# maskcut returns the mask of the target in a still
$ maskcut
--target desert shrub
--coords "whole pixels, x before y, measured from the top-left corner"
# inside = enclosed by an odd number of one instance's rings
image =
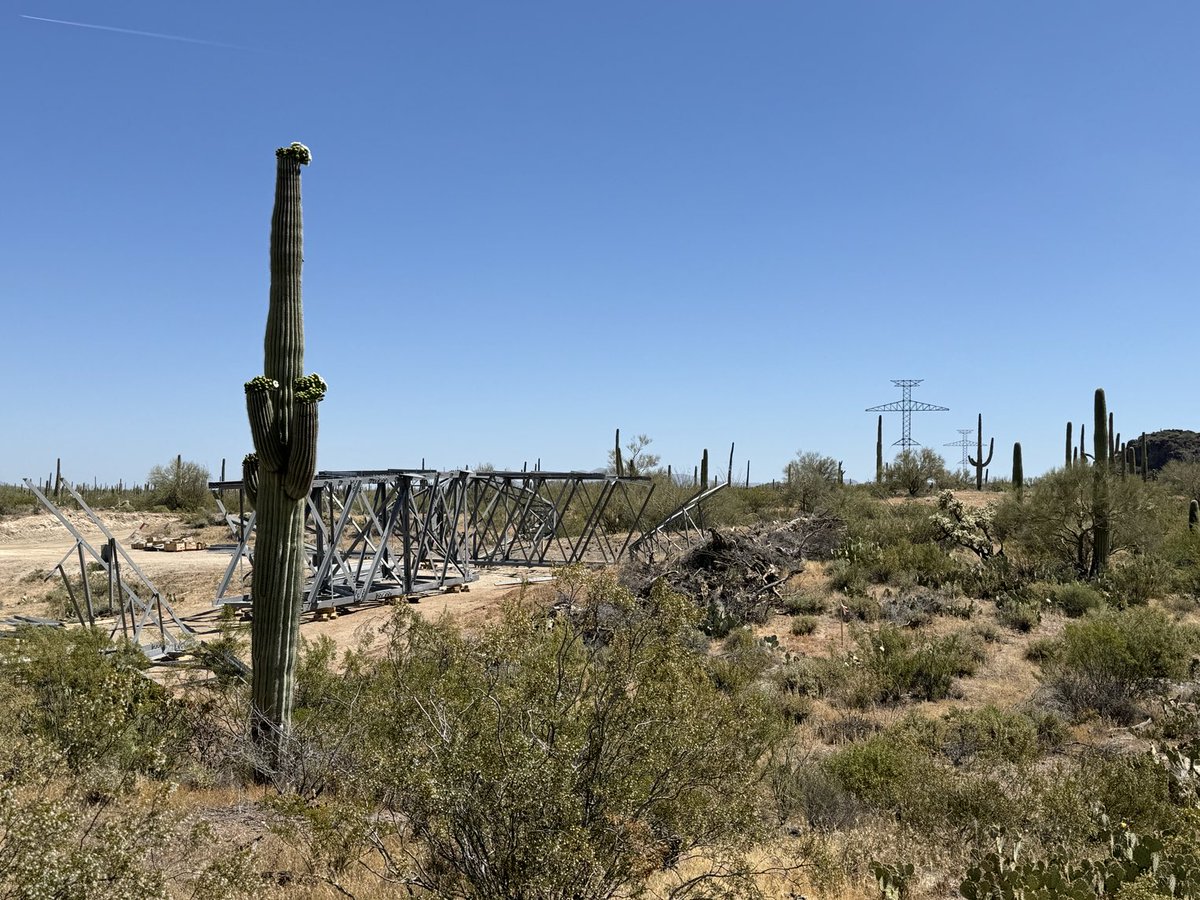
[[[854,712],[843,712],[835,718],[822,720],[817,725],[818,736],[826,743],[840,746],[860,741],[882,730],[880,724],[873,719]]]
[[[1054,659],[1060,654],[1062,647],[1061,641],[1053,638],[1046,637],[1030,640],[1025,648],[1024,656],[1028,661],[1044,664]]]
[[[33,699],[18,727],[51,742],[76,769],[107,769],[124,776],[136,773],[164,774],[187,747],[188,736],[183,708],[158,685],[141,675],[148,661],[139,651],[112,645],[104,634],[88,630],[32,628],[23,630],[17,638],[0,642],[0,679],[27,690]]]
[[[1160,597],[1172,587],[1174,575],[1172,568],[1167,561],[1156,554],[1138,554],[1111,565],[1100,579],[1100,585],[1112,604],[1119,607],[1145,604],[1151,599]]]
[[[1035,597],[1019,594],[1004,597],[997,601],[997,619],[1002,626],[1026,633],[1040,625],[1042,604]]]
[[[882,607],[880,601],[870,596],[857,595],[847,597],[842,605],[842,616],[869,623],[879,622],[882,614]]]
[[[771,647],[763,640],[758,638],[750,627],[742,626],[731,631],[722,642],[720,650],[706,661],[709,672],[715,684],[724,691],[740,691],[756,680],[772,663]]]
[[[1021,568],[1061,580],[1088,577],[1091,567],[1094,530],[1093,513],[1094,470],[1090,467],[1075,466],[1050,472],[1026,490],[1022,502],[1011,496],[1000,504],[995,515],[996,535],[1004,543],[1006,555],[1018,560]],[[1127,550],[1136,553],[1155,552],[1161,545],[1169,528],[1171,506],[1160,487],[1136,478],[1112,478],[1108,485],[1111,551]]]
[[[888,623],[903,627],[919,627],[929,624],[935,616],[942,614],[946,608],[946,604],[942,597],[928,590],[908,590],[893,596],[885,596],[881,603],[881,618]]]
[[[788,614],[818,615],[827,612],[829,605],[827,597],[819,592],[806,590],[801,590],[784,596],[781,605],[784,612]]]
[[[310,722],[351,743],[353,766],[336,774],[339,802],[352,800],[389,840],[405,842],[406,854],[388,857],[371,844],[361,850],[377,870],[437,895],[602,897],[637,888],[645,878],[701,846],[716,866],[752,842],[760,827],[756,804],[761,762],[782,731],[764,692],[732,680],[719,685],[691,641],[697,615],[690,600],[659,588],[640,601],[606,574],[570,571],[558,581],[572,610],[553,619],[519,605],[507,607],[500,621],[476,636],[462,634],[448,622],[430,623],[399,609],[382,659],[357,656],[336,673],[335,696],[322,702]],[[739,635],[722,652],[752,655],[753,647]]]
[[[1029,595],[1034,598],[1048,599],[1054,607],[1070,618],[1078,618],[1092,611],[1100,609],[1105,605],[1103,594],[1088,584],[1076,581],[1072,581],[1062,584],[1036,583],[1030,586]]]
[[[1138,753],[1115,755],[1092,751],[1084,754],[1080,761],[1080,774],[1099,807],[1114,821],[1124,821],[1131,827],[1138,830],[1159,831],[1170,827],[1177,820],[1176,810],[1171,797],[1169,773],[1165,767],[1150,753]]]
[[[981,650],[959,634],[921,640],[893,626],[885,625],[877,630],[861,633],[856,636],[858,651],[854,658],[857,670],[866,676],[857,692],[846,700],[857,706],[869,701],[891,703],[910,695],[919,700],[937,700],[948,696],[954,677],[974,674],[981,659]]]
[[[884,471],[883,486],[887,491],[904,493],[914,497],[930,493],[936,489],[954,486],[957,480],[947,471],[942,457],[930,448],[922,448],[918,451],[906,450],[900,452]]]
[[[867,571],[863,563],[843,558],[835,558],[828,566],[829,585],[832,589],[853,597],[866,595],[868,584]]]
[[[0,515],[8,515],[27,514],[35,512],[41,508],[40,502],[30,490],[22,485],[0,484]]]
[[[1137,713],[1137,703],[1164,682],[1184,678],[1197,644],[1195,631],[1178,625],[1153,607],[1135,607],[1126,610],[1105,612],[1068,624],[1046,669],[1046,682],[1057,698],[1076,714],[1091,710],[1120,721],[1130,721]]]
[[[941,718],[937,750],[955,765],[965,765],[978,760],[991,763],[998,760],[1013,763],[1025,762],[1036,758],[1039,753],[1038,732],[1036,724],[1029,717],[1018,712],[1005,711],[990,705],[974,710],[954,709]]]
[[[981,640],[988,644],[1001,642],[1001,632],[996,626],[989,622],[978,622],[972,627],[971,632]]]
[[[67,580],[71,586],[69,592],[61,576],[55,573],[51,582],[52,587],[45,596],[48,614],[56,618],[78,621],[78,615],[87,616],[87,606],[82,577],[69,574]],[[98,563],[87,563],[87,584],[92,603],[93,614],[97,616],[107,615],[119,610],[119,598],[116,611],[109,603],[108,590],[108,576],[106,570]],[[72,593],[75,599],[72,604]],[[78,613],[75,605],[78,604]]]
[[[200,464],[178,458],[167,465],[153,467],[146,478],[150,485],[151,505],[164,507],[168,510],[200,510],[214,505],[208,487],[209,471]]]
[[[882,809],[895,809],[908,805],[921,786],[934,778],[935,767],[930,759],[902,735],[885,732],[833,754],[823,761],[823,767],[844,789],[865,802]]]
[[[845,788],[839,780],[828,772],[824,766],[794,752],[788,752],[770,766],[767,773],[766,784],[780,823],[801,817],[810,827],[824,830],[845,829],[854,826],[866,811],[864,804]]]
[[[799,656],[788,661],[773,671],[772,678],[782,691],[818,699],[830,696],[845,679],[847,668],[843,661],[829,657]]]
[[[798,451],[796,458],[785,466],[784,496],[802,512],[811,513],[830,506],[833,496],[839,489],[839,463],[836,459],[810,451]]]
[[[798,636],[804,636],[812,634],[816,630],[818,623],[817,617],[806,615],[799,615],[792,618],[790,628],[792,634]]]
[[[789,723],[794,724],[802,723],[811,715],[813,707],[813,699],[802,694],[784,691],[777,691],[771,697],[774,706],[782,718]]]

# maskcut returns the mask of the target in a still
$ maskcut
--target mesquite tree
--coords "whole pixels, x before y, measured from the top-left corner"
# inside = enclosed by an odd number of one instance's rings
[[[290,726],[302,596],[305,503],[316,470],[317,406],[328,387],[319,375],[303,375],[304,340],[301,290],[302,234],[300,167],[309,163],[312,154],[299,142],[277,150],[277,180],[270,240],[270,294],[264,346],[264,372],[245,384],[248,415],[255,452],[244,460],[244,479],[257,513],[252,600],[252,692],[254,734],[276,753]]]

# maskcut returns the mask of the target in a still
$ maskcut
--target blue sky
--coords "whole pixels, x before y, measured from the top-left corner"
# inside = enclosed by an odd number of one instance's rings
[[[134,481],[178,452],[215,470],[250,449],[241,384],[261,370],[275,148],[299,139],[315,154],[304,174],[306,363],[332,386],[321,413],[322,468],[493,465],[588,469],[603,465],[614,428],[651,435],[664,461],[689,472],[705,446],[721,461],[736,441],[735,471],[769,481],[800,448],[832,454],[859,480],[873,475],[875,418],[863,409],[900,397],[891,378],[925,378],[913,397],[952,409],[913,417],[914,438],[958,461],[951,443],[983,413],[985,435],[997,438],[995,474],[1007,474],[1012,441],[1022,441],[1027,474],[1060,464],[1065,421],[1090,421],[1093,388],[1104,386],[1120,432],[1196,426],[1193,366],[1200,213],[1199,8],[1195,3],[1035,2],[856,2],[457,0],[369,4],[19,0],[0,21],[4,118],[0,293],[8,336],[0,367],[10,389],[0,407],[0,481],[45,474],[60,455],[68,478]],[[181,37],[184,41],[40,21],[27,16]],[[885,441],[899,438],[899,415],[885,417]]]

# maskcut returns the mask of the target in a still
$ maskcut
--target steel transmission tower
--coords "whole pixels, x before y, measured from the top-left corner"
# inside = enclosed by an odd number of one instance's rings
[[[961,455],[960,470],[965,473],[969,470],[969,463],[970,449],[974,443],[969,437],[974,433],[974,429],[956,429],[961,436],[959,441],[951,443],[943,444],[947,447],[957,447],[961,448]]]
[[[898,411],[902,413],[902,437],[892,445],[899,446],[904,450],[920,445],[911,438],[911,413],[919,411],[948,411],[947,407],[939,406],[912,400],[911,395],[912,388],[920,384],[924,379],[893,379],[892,383],[902,389],[902,400],[866,409],[870,412]]]

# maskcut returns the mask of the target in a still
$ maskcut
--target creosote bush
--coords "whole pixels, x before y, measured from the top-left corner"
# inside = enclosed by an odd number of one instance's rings
[[[759,834],[754,785],[765,753],[780,736],[781,719],[766,694],[752,685],[760,654],[747,630],[734,631],[718,659],[727,665],[719,678],[709,659],[695,650],[696,611],[692,601],[659,588],[641,602],[607,575],[568,570],[559,578],[560,600],[555,617],[517,603],[480,636],[465,636],[447,622],[429,623],[398,608],[381,660],[351,653],[339,672],[302,665],[296,722],[300,733],[341,734],[350,763],[331,768],[328,790],[377,824],[355,850],[379,870],[441,896],[605,897],[636,888],[649,876],[702,849],[715,864],[739,855]],[[324,831],[314,815],[313,841],[324,841]],[[383,851],[395,844],[409,848],[403,856]]]
[[[1186,676],[1200,644],[1195,630],[1179,625],[1154,607],[1135,607],[1124,610],[1103,612],[1068,624],[1046,664],[1046,683],[1056,697],[1076,715],[1091,711],[1122,721],[1132,721],[1138,714],[1138,702],[1168,682],[1180,680]]]

